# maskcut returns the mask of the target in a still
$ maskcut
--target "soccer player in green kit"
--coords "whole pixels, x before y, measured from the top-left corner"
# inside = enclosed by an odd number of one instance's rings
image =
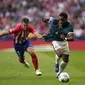
[[[68,20],[68,16],[65,12],[61,12],[63,13],[60,13],[58,19],[56,18],[51,18],[53,17],[48,18],[44,18],[41,20],[45,23],[48,23],[49,25],[49,30],[48,34],[44,34],[43,37],[45,40],[45,41],[50,42],[51,40],[53,48],[56,54],[55,57],[55,66],[56,78],[58,78],[60,74],[64,69],[67,65],[69,60],[69,50],[68,41],[73,41],[74,37],[73,26],[72,25]],[[62,60],[60,63],[59,61],[62,56]]]

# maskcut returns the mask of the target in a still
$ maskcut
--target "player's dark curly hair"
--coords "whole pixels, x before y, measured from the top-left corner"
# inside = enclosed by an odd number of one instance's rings
[[[29,19],[27,18],[22,18],[22,22],[29,23]]]
[[[58,15],[63,17],[67,20],[68,19],[68,15],[64,12],[62,12]]]

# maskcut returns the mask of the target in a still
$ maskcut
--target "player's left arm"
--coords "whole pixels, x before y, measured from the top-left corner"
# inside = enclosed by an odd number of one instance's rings
[[[43,38],[43,36],[36,31],[33,26],[30,26],[29,28],[29,32],[33,33],[32,34],[38,38]]]
[[[0,37],[8,35],[14,33],[18,31],[19,26],[17,26],[12,29],[8,29],[7,31],[0,33]]]
[[[7,31],[0,33],[0,37],[7,35],[9,35],[9,32]]]
[[[35,31],[34,34],[37,38],[43,38],[43,35],[42,35]]]
[[[66,35],[65,40],[69,41],[73,41],[74,39],[74,32],[68,32],[67,37]]]
[[[65,40],[69,41],[73,41],[74,39],[74,33],[73,26],[74,25],[70,24],[67,32],[67,37],[66,35]]]

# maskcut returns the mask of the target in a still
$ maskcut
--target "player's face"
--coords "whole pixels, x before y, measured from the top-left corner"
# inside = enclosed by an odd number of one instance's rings
[[[22,22],[22,26],[23,30],[26,30],[28,27],[28,23]]]
[[[65,22],[67,21],[64,17],[60,16],[59,17],[59,24],[64,25]]]

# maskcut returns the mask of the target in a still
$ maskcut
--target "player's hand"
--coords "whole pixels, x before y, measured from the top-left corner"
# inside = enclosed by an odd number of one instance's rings
[[[45,40],[46,34],[41,34],[43,39]]]
[[[40,35],[37,37],[41,39],[42,38],[44,37],[40,34]]]
[[[42,34],[42,37],[46,36],[46,34]]]
[[[60,37],[61,38],[64,40],[65,40],[65,35],[63,34],[61,34]]]
[[[44,23],[47,23],[49,20],[48,16],[47,18],[43,17],[42,20]]]
[[[38,38],[44,38],[45,34],[40,34],[39,33]]]

